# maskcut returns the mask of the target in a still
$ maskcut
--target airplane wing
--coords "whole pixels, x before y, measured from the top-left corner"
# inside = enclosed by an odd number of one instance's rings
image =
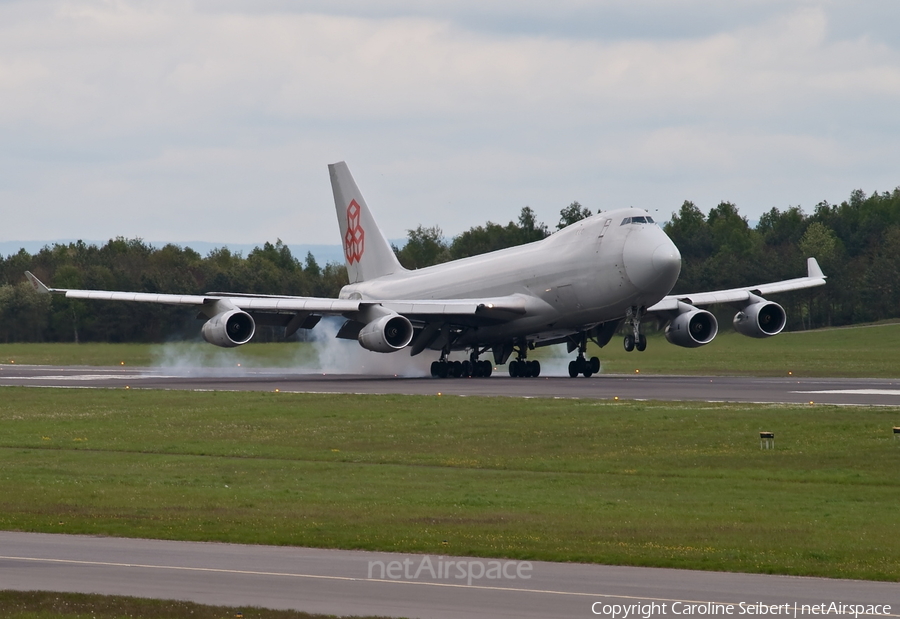
[[[473,299],[375,300],[360,300],[308,297],[214,293],[203,295],[187,295],[49,288],[30,272],[26,272],[26,277],[37,292],[44,294],[55,294],[74,299],[139,302],[194,307],[201,310],[226,302],[225,307],[246,311],[251,314],[293,314],[302,313],[324,315],[343,315],[349,317],[356,313],[363,312],[374,306],[379,306],[415,321],[455,318],[467,324],[494,324],[507,321],[527,314],[531,297],[515,294],[501,297]]]
[[[750,301],[755,297],[760,297],[771,294],[820,286],[826,283],[824,275],[815,258],[811,257],[807,259],[808,276],[783,281],[732,289],[692,294],[668,295],[655,305],[647,308],[647,313],[658,313],[679,311],[679,303],[694,306],[704,306],[716,304],[745,303]]]

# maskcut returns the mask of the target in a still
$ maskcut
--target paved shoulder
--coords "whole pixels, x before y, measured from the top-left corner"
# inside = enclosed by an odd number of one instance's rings
[[[890,583],[539,562],[493,559],[384,553],[6,532],[0,532],[0,578],[3,588],[85,592],[190,600],[202,603],[286,608],[341,615],[371,614],[442,619],[470,617],[555,617],[624,616],[626,606],[632,609],[628,616],[730,615],[746,614],[787,614],[773,610],[833,603],[855,607],[877,606],[889,616],[900,616],[900,586]]]

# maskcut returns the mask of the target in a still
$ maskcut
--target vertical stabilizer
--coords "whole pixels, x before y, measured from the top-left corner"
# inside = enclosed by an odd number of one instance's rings
[[[378,227],[345,162],[328,165],[332,185],[338,221],[340,228],[346,263],[350,283],[356,283],[395,273],[404,270],[398,261],[390,245]]]

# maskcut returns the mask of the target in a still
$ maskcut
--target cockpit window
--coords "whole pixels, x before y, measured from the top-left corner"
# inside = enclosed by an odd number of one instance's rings
[[[637,216],[633,217],[625,217],[620,225],[652,223],[655,223],[651,216]]]

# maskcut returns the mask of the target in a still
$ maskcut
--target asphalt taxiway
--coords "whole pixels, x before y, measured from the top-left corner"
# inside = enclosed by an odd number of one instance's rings
[[[900,379],[850,379],[842,378],[666,376],[630,375],[597,375],[588,379],[563,377],[513,378],[498,373],[489,378],[447,379],[305,373],[282,369],[219,368],[153,368],[48,366],[0,364],[0,386],[28,386],[82,388],[138,388],[200,390],[275,391],[288,392],[386,394],[491,396],[666,400],[679,401],[787,403],[814,403],[844,405],[900,405]]]
[[[632,605],[630,616],[640,617],[633,605],[656,605],[653,617],[678,617],[686,614],[716,616],[740,615],[813,616],[812,612],[802,613],[803,605],[833,604],[879,608],[883,616],[900,617],[900,587],[894,583],[577,564],[503,561],[495,579],[483,575],[469,581],[468,574],[491,570],[490,559],[428,556],[428,568],[422,568],[426,556],[350,551],[7,532],[0,532],[0,582],[3,589],[67,591],[187,600],[208,604],[278,608],[342,615],[371,615],[441,619],[502,617],[533,618],[612,616],[613,608]],[[438,573],[438,562],[455,561],[444,577]],[[459,578],[458,562],[465,562],[465,577]]]

